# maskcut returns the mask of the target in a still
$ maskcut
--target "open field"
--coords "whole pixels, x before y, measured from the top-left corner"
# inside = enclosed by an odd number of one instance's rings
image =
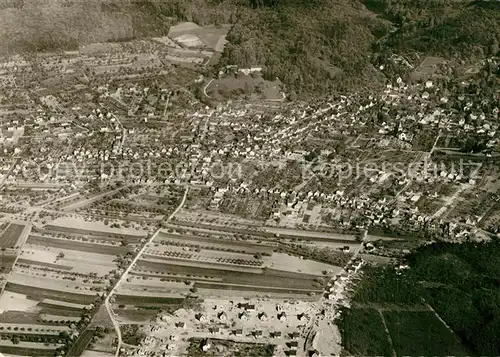
[[[54,321],[59,322],[63,322],[68,324],[70,323],[74,323],[78,322],[81,318],[80,316],[69,316],[58,314],[47,314],[43,313],[39,315],[40,320],[46,322],[50,322]]]
[[[60,275],[56,272],[45,273],[43,272],[35,272],[29,269],[17,269],[9,276],[9,282],[11,283],[31,286],[35,288],[41,287],[42,288],[49,286],[60,291],[81,293],[91,295],[96,295],[98,291],[104,290],[105,284],[101,281],[92,281],[81,278],[68,278]]]
[[[11,354],[19,356],[30,356],[43,357],[48,356],[52,357],[54,354],[56,349],[63,345],[51,344],[47,344],[39,342],[21,342],[17,344],[13,344],[10,340],[0,340],[0,350],[4,353]]]
[[[230,252],[216,252],[209,250],[205,250],[197,249],[192,251],[178,247],[167,247],[167,249],[163,247],[157,249],[149,249],[143,257],[146,259],[154,261],[160,261],[164,260],[180,262],[188,262],[213,263],[219,265],[233,265],[243,267],[258,267],[263,265],[263,261],[260,259],[256,259],[255,256],[260,257],[257,255],[254,256],[246,254]]]
[[[26,324],[4,323],[0,323],[0,329],[1,333],[18,333],[29,334],[52,335],[57,336],[60,332],[64,331],[68,331],[71,329],[66,326],[52,326],[32,324]],[[16,332],[20,330],[22,332]]]
[[[113,353],[109,353],[98,351],[90,350],[86,350],[82,353],[81,357],[113,357],[114,355]]]
[[[121,244],[123,241],[127,244],[137,244],[140,240],[142,236],[116,236],[113,234],[109,235],[104,232],[101,233],[97,232],[84,230],[80,230],[77,232],[71,232],[65,227],[60,227],[50,226],[50,229],[40,229],[38,228],[31,232],[34,234],[51,237],[64,237],[70,239],[80,240],[84,242],[93,242],[109,244]]]
[[[17,262],[17,266],[29,266],[34,265],[42,267],[50,268],[69,271],[73,269],[73,267],[71,266],[66,266],[59,264],[54,264],[46,262],[21,258],[19,258]]]
[[[330,233],[287,230],[273,232],[247,225],[245,220],[232,225],[196,223],[174,221],[170,223],[160,232],[135,265],[127,280],[120,285],[118,294],[134,296],[139,300],[141,296],[151,298],[163,296],[175,297],[191,295],[205,297],[233,296],[240,297],[272,296],[278,298],[318,299],[330,277],[341,272],[342,266],[333,265],[334,261],[341,262],[346,261],[361,246],[353,237],[346,235],[341,237]],[[299,255],[300,249],[292,250],[292,243],[279,243],[283,240],[295,241],[304,238],[309,246],[307,257]],[[342,255],[341,259],[322,262],[326,255]],[[340,252],[347,245],[353,250],[349,253]],[[321,247],[315,248],[318,240]],[[217,216],[223,221],[224,216]]]
[[[167,272],[176,274],[187,277],[192,276],[200,276],[204,277],[208,276],[213,279],[218,279],[222,284],[245,285],[249,285],[257,287],[270,287],[307,290],[318,290],[317,284],[314,280],[319,276],[280,271],[271,269],[258,269],[255,273],[235,271],[230,269],[214,268],[203,268],[177,264],[152,262],[142,260],[137,261],[137,270],[160,272]]]
[[[198,222],[192,222],[185,220],[176,219],[174,223],[180,228],[200,230],[201,229],[208,231],[212,231],[216,233],[220,232],[225,233],[248,235],[266,238],[264,237],[270,238],[275,237],[273,233],[267,232],[257,229],[257,227],[252,227],[248,225],[239,224],[230,220],[224,222],[228,226],[214,223]]]
[[[16,284],[8,282],[6,286],[7,291],[26,295],[30,299],[41,301],[45,299],[52,299],[75,303],[81,303],[88,304],[93,303],[96,298],[96,294],[89,294],[91,295],[75,293],[63,292],[56,290],[47,289],[39,288],[34,289],[33,287],[25,285]]]
[[[154,309],[150,309],[140,308],[130,307],[132,308],[114,308],[114,311],[120,321],[124,323],[140,323],[144,324],[148,323],[156,317],[158,310]],[[177,305],[172,304],[175,308]]]
[[[67,271],[66,267],[71,267],[70,272],[75,272],[85,274],[97,273],[99,277],[107,274],[116,267],[115,263],[113,261],[116,257],[115,255],[111,255],[96,253],[90,253],[76,250],[58,249],[36,245],[26,244],[23,249],[20,256],[21,258],[42,263],[44,264],[36,264],[44,266],[45,262],[51,265],[62,265],[62,270]],[[65,256],[61,257],[61,252]]]
[[[0,248],[14,248],[22,233],[25,228],[25,226],[23,225],[11,223],[0,237]]]
[[[2,251],[0,254],[0,273],[9,273],[15,261],[17,254],[15,251],[5,251],[7,252]]]
[[[309,330],[308,326],[312,321],[317,307],[315,302],[297,300],[264,298],[233,298],[229,301],[226,296],[216,299],[208,298],[198,304],[195,309],[180,309],[172,313],[161,313],[156,320],[155,327],[149,335],[156,339],[168,336],[175,336],[184,335],[200,339],[205,338],[217,340],[230,340],[224,349],[212,349],[217,355],[238,356],[240,350],[243,356],[267,356],[268,351],[272,355],[283,356],[284,350],[288,350],[287,345],[292,341],[296,341],[300,347],[304,344]],[[166,354],[171,356],[190,355],[197,355],[196,351],[192,350],[193,346],[183,339],[178,339],[175,346]],[[267,344],[276,346],[276,353],[270,348],[267,352],[259,347]],[[249,346],[249,350],[240,349],[236,346]],[[155,348],[153,344],[148,344],[145,348]],[[227,346],[235,346],[235,349],[227,349]]]
[[[60,207],[61,210],[67,212],[75,211],[75,210],[83,208],[89,205],[115,193],[120,191],[126,187],[120,187],[120,188],[98,193],[93,195],[90,197],[83,197],[79,199],[76,197],[76,201],[66,202],[68,203],[63,203]]]
[[[274,253],[269,257],[262,257],[265,266],[269,268],[284,271],[295,272],[304,274],[319,275],[317,276],[323,275],[325,271],[330,275],[339,273],[343,268],[328,264],[306,259],[302,259],[298,257],[289,255],[282,253]]]
[[[38,302],[34,300],[30,299],[24,294],[16,293],[8,291],[4,291],[0,299],[0,313],[6,311],[32,311],[36,306]]]
[[[147,297],[141,298],[143,297],[132,296],[120,294],[116,296],[115,301],[116,304],[130,305],[134,305],[136,303],[140,300],[145,303],[152,304],[180,304],[185,299],[181,298],[155,297]]]
[[[197,282],[193,285],[200,291],[215,290],[215,295],[222,291],[227,291],[228,293],[232,291],[241,292],[246,292],[247,294],[256,293],[258,292],[262,294],[273,293],[292,296],[300,295],[305,296],[309,294],[314,294],[319,295],[324,291],[321,289],[303,289],[291,287],[275,287],[267,285],[266,286],[256,285],[232,284],[224,284],[205,282]],[[210,296],[214,293],[209,293]]]
[[[45,237],[34,235],[30,235],[28,238],[27,243],[37,245],[62,249],[80,251],[90,253],[94,253],[110,255],[118,255],[126,253],[130,249],[122,246],[115,246],[107,244],[98,244],[83,242],[74,241],[66,239],[53,238]]]
[[[332,233],[310,231],[306,231],[293,229],[281,228],[276,228],[266,227],[265,230],[267,232],[284,238],[302,240],[307,240],[328,241],[342,243],[352,243],[356,241],[356,237],[352,235]]]
[[[53,316],[61,316],[60,320],[73,319],[77,318],[79,320],[82,314],[82,309],[76,309],[56,307],[38,304],[40,305],[36,305],[40,308],[39,317],[41,319],[45,319],[43,318],[50,315]]]
[[[139,239],[147,234],[145,231],[122,228],[112,228],[101,222],[88,222],[84,220],[70,217],[61,217],[53,221],[48,225],[45,228],[50,230],[87,235],[108,236],[118,238],[127,238],[140,240]]]
[[[86,305],[80,304],[62,301],[55,300],[51,299],[45,299],[38,305],[41,306],[51,306],[56,307],[61,309],[65,308],[72,309],[76,309],[80,310],[88,306]]]
[[[12,311],[7,311],[0,314],[0,321],[4,323],[8,323],[31,324],[39,324],[40,322],[38,317],[39,313],[36,311],[32,312]]]
[[[282,82],[278,79],[271,81],[263,79],[260,75],[254,76],[239,73],[237,77],[231,74],[225,76],[214,80],[207,89],[207,94],[212,98],[219,100],[224,100],[228,98],[232,98],[244,96],[251,99],[261,100],[280,101],[284,99],[282,93]]]
[[[122,291],[118,291],[116,297],[116,301],[113,306],[113,308],[119,316],[119,309],[134,309],[134,308],[150,310],[151,312],[168,311],[172,312],[182,307],[182,301],[186,300],[186,295],[171,293],[171,294],[163,292],[158,294],[153,293],[149,294],[147,292],[141,291],[137,292],[129,290],[124,290]],[[127,312],[125,312],[125,319],[122,321],[127,321]],[[174,301],[181,301],[178,303]]]
[[[281,240],[299,241],[319,243],[324,243],[328,242],[340,244],[350,244],[357,243],[354,235],[325,232],[300,230],[296,229],[269,227],[262,228],[244,224],[232,219],[232,217],[227,218],[227,222],[223,220],[223,216],[219,216],[216,223],[207,223],[207,221],[193,222],[178,219],[173,223],[176,225],[170,225],[171,229],[178,230],[185,230],[193,232],[202,232],[206,234],[210,233],[215,236],[221,236],[228,235],[233,238],[235,235],[246,236],[259,241],[259,244],[268,244],[272,246],[274,241],[278,239]]]
[[[128,234],[116,232],[117,231],[113,232],[109,230],[95,230],[80,228],[72,227],[58,226],[52,224],[44,227],[48,230],[58,232],[56,231],[72,234],[86,235],[91,236],[95,236],[99,239],[104,236],[108,236],[115,239],[128,239],[136,241],[140,240],[144,235],[140,234],[135,235],[133,234]]]
[[[205,249],[222,250],[229,250],[249,254],[262,253],[266,252],[271,253],[276,247],[276,245],[266,244],[268,242],[263,242],[259,244],[250,242],[216,238],[212,238],[200,236],[182,234],[174,234],[162,232],[155,237],[155,242],[164,242],[164,244],[179,245],[190,247],[197,247]]]

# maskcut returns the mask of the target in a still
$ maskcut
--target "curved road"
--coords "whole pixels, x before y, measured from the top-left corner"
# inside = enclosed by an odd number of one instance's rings
[[[133,267],[143,253],[156,236],[161,229],[157,229],[155,233],[151,237],[142,247],[128,267],[123,273],[118,281],[110,292],[107,296],[105,300],[105,306],[113,324],[118,338],[117,346],[116,350],[115,357],[119,357],[121,347],[123,343],[121,333],[119,322],[115,320],[114,314],[110,306],[110,297],[114,294],[116,289]],[[171,220],[174,215],[181,209],[185,202],[189,188],[187,185],[183,197],[179,205],[171,215],[167,219],[167,221]]]
[[[204,95],[208,98],[211,98],[207,93],[206,91],[207,89],[214,80],[215,79],[211,79],[204,88],[203,91]]]

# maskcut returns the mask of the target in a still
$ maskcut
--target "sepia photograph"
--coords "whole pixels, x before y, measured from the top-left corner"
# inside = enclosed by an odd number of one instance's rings
[[[0,357],[499,357],[500,345],[500,0],[0,0]]]

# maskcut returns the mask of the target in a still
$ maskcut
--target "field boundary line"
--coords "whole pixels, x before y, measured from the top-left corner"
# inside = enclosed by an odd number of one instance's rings
[[[436,311],[430,304],[426,302],[426,304],[429,309],[442,324],[446,327],[459,343],[462,347],[463,346],[462,341],[460,338],[453,329],[449,326],[445,320],[441,318],[441,317]]]
[[[16,254],[15,260],[14,261],[9,272],[8,277],[12,274],[21,254],[23,248],[30,234],[32,228],[32,224],[24,224],[24,227],[16,243],[18,247]],[[0,298],[1,298],[4,292],[7,285],[7,283],[9,279],[7,278],[4,285],[0,288]],[[11,223],[6,227],[8,228],[9,227]]]
[[[392,350],[392,357],[397,357],[396,351],[395,351],[393,342],[392,337],[390,333],[384,317],[382,312],[381,311],[377,309],[378,314],[379,313],[382,323],[383,323],[385,332],[387,336],[387,338]]]

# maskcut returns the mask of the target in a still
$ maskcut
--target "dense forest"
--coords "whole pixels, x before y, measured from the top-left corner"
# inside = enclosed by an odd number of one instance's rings
[[[500,241],[493,241],[488,243],[465,243],[461,244],[439,243],[423,246],[408,257],[409,270],[398,271],[391,267],[368,267],[365,271],[365,277],[358,287],[354,297],[355,305],[382,306],[400,306],[403,310],[407,308],[411,310],[412,306],[430,304],[459,337],[465,346],[479,355],[489,356],[500,355],[500,283]],[[349,320],[345,320],[343,327],[349,330]]]
[[[266,78],[273,79],[277,77],[291,89],[298,93],[309,94],[325,93],[380,84],[385,78],[374,66],[394,54],[411,55],[438,55],[460,59],[480,58],[498,53],[498,41],[500,37],[500,3],[481,1],[431,0],[322,0],[301,1],[297,0],[199,0],[186,5],[180,0],[171,2],[159,2],[158,8],[166,15],[206,23],[226,21],[234,25],[228,36],[229,43],[222,57],[221,64],[237,64],[243,66],[264,65]]]
[[[83,43],[109,41],[165,35],[170,25],[179,21],[192,21],[201,25],[229,23],[233,25],[228,35],[229,42],[221,58],[220,65],[237,64],[242,66],[261,65],[265,67],[265,76],[270,79],[277,77],[291,90],[303,95],[314,95],[355,88],[369,88],[383,83],[385,77],[377,67],[394,54],[401,54],[417,60],[425,55],[439,55],[461,59],[479,58],[498,53],[500,36],[500,1],[416,0],[152,0],[89,0],[85,2],[68,0],[0,0],[0,52],[39,51],[74,48]]]
[[[220,65],[237,64],[241,66],[262,65],[265,69],[265,76],[269,79],[279,78],[290,90],[303,95],[314,95],[355,88],[371,88],[383,83],[385,77],[376,68],[394,54],[404,55],[411,59],[429,55],[437,55],[459,59],[475,59],[498,53],[500,36],[500,3],[483,1],[434,0],[249,0],[199,0],[188,3],[182,0],[160,1],[151,0],[163,15],[200,23],[228,22],[234,25],[228,35],[229,42],[223,54]]]
[[[500,4],[496,1],[472,1],[436,0],[404,1],[400,0],[366,0],[364,5],[396,24],[397,30],[386,39],[385,48],[395,52],[403,53],[415,51],[421,53],[448,56],[452,55],[461,56],[473,54],[478,56],[489,55],[495,55],[499,52],[498,45],[500,38]]]

